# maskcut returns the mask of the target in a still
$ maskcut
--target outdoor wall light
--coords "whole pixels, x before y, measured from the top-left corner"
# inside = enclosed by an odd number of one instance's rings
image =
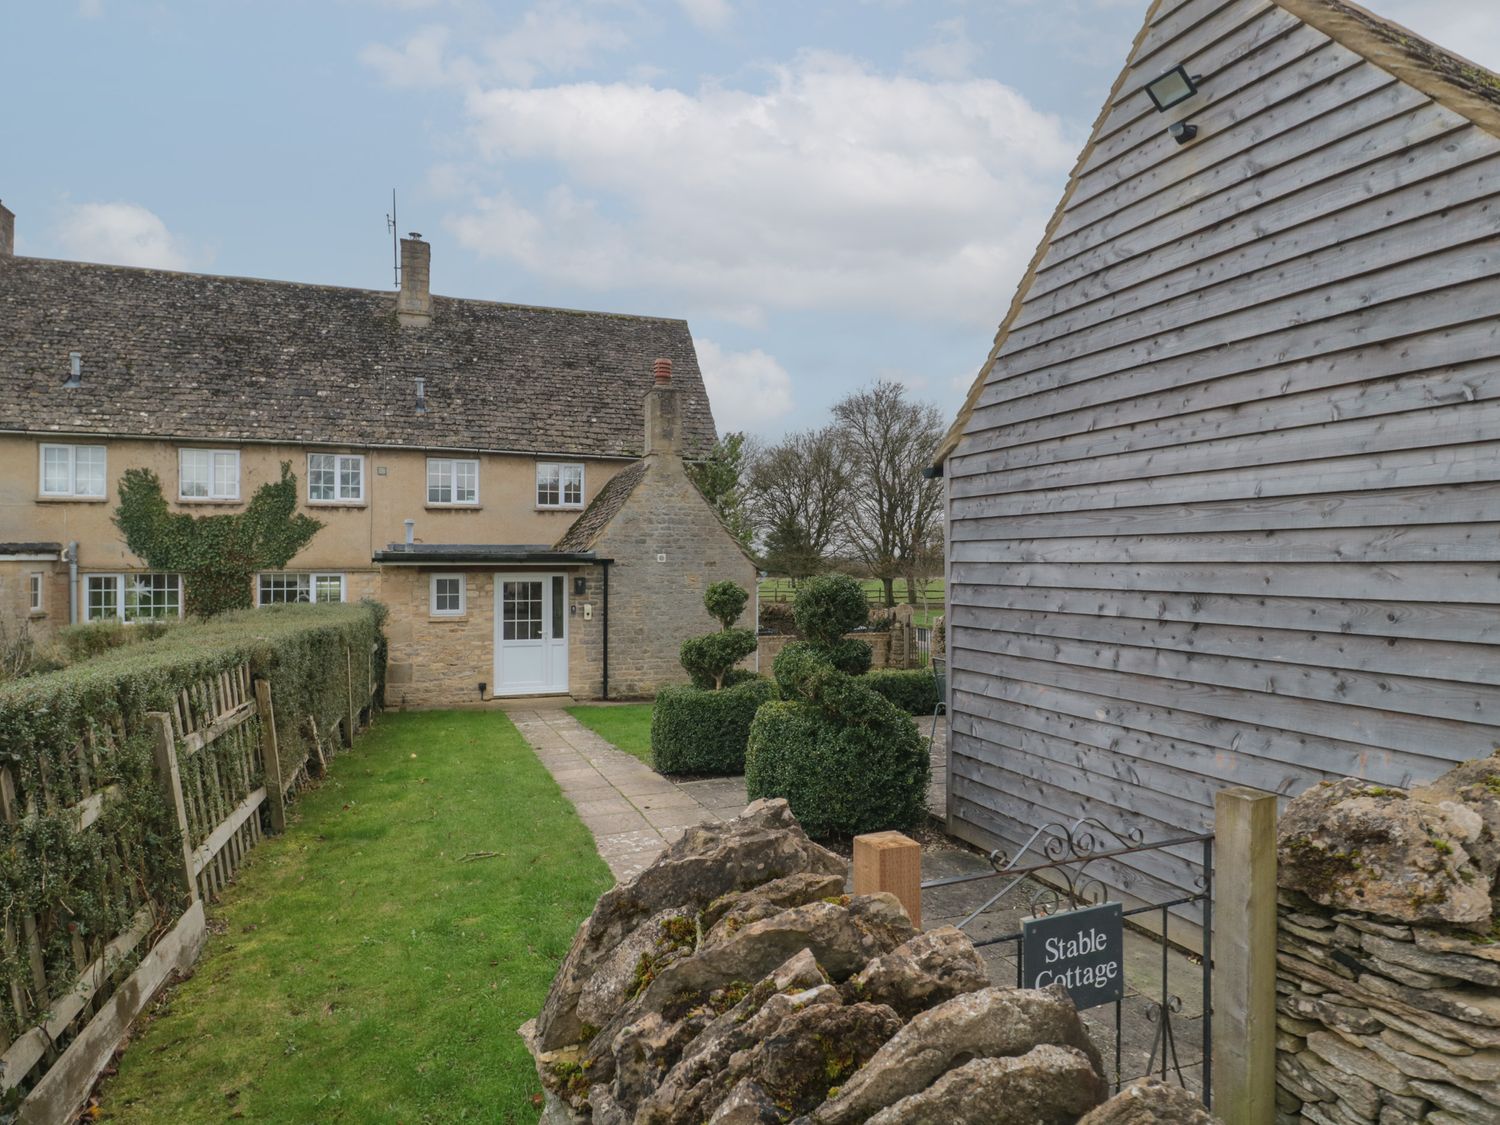
[[[1164,112],[1186,101],[1198,92],[1198,85],[1202,80],[1201,76],[1190,76],[1184,66],[1180,65],[1147,84],[1146,89],[1158,112]]]

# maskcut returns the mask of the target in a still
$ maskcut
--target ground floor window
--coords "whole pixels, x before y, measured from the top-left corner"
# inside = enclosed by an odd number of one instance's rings
[[[28,577],[29,608],[31,613],[36,614],[43,613],[45,609],[44,594],[44,575],[39,572],[32,572]]]
[[[431,576],[430,595],[430,611],[433,616],[462,616],[466,608],[466,588],[465,575],[459,575],[435,575]]]
[[[180,575],[172,573],[142,573],[138,574],[99,574],[86,576],[86,620],[116,619],[127,623],[180,617],[182,613],[182,584]]]
[[[293,573],[269,572],[258,575],[258,605],[301,603],[324,603],[345,601],[345,575],[334,573]]]

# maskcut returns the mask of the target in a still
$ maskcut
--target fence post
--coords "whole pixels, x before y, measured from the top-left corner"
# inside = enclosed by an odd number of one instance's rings
[[[354,694],[352,670],[352,651],[347,645],[345,649],[346,661],[346,719],[344,725],[344,732],[343,741],[346,748],[353,746],[357,713]]]
[[[283,784],[270,683],[267,679],[258,677],[254,682],[255,694],[261,726],[261,753],[271,831],[276,834],[284,832],[286,828],[286,815]]]
[[[854,837],[853,886],[854,894],[891,893],[901,902],[914,926],[921,929],[921,848],[917,842],[898,832],[880,832]]]
[[[183,797],[174,736],[169,715],[163,712],[149,712],[146,717],[152,731],[157,783],[169,809],[173,812],[181,844],[182,871],[180,876],[188,892],[190,905],[200,899],[193,867],[190,831]]]
[[[1271,1125],[1275,1118],[1276,1060],[1275,992],[1277,927],[1276,844],[1277,801],[1274,795],[1246,787],[1233,787],[1216,792],[1214,895],[1212,1052],[1214,1112],[1226,1125]]]

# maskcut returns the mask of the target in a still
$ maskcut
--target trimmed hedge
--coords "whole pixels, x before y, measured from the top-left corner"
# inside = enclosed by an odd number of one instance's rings
[[[891,702],[899,709],[915,716],[932,716],[940,700],[934,675],[930,669],[900,670],[892,669],[870,671],[861,679],[864,684]]]
[[[746,757],[746,785],[749,798],[784,797],[808,835],[820,838],[911,827],[923,817],[930,775],[928,748],[912,719],[857,681],[832,672],[846,683],[837,700],[824,693],[818,702],[774,701],[761,706],[751,726]],[[858,712],[864,721],[851,721]],[[843,716],[828,713],[836,708]]]
[[[780,695],[774,682],[754,676],[716,691],[684,686],[665,687],[657,695],[651,721],[652,766],[661,774],[738,774],[744,771],[749,730],[760,706]]]

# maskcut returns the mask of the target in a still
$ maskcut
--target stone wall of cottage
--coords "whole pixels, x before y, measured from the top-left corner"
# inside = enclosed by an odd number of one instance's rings
[[[1428,786],[1409,791],[1351,780],[1314,787],[1291,804],[1280,824],[1277,1013],[1277,1125],[1307,1122],[1316,1125],[1450,1125],[1500,1121],[1500,930],[1495,919],[1496,874],[1500,866],[1500,756],[1461,765]]]
[[[35,641],[45,641],[54,629],[68,624],[69,612],[67,569],[65,564],[42,561],[2,561],[0,565],[0,646],[17,638],[24,632]],[[31,611],[29,576],[34,573],[43,574],[43,604],[39,614]]]
[[[481,701],[477,685],[484,682],[492,693],[494,673],[494,606],[495,574],[487,572],[466,572],[466,613],[457,617],[434,617],[430,612],[430,572],[415,568],[391,568],[381,577],[382,598],[390,612],[386,627],[389,649],[386,695],[387,706],[430,708],[479,705]]]
[[[683,683],[688,679],[679,662],[679,649],[684,639],[720,628],[701,605],[708,584],[731,579],[753,594],[741,624],[752,625],[757,572],[688,477],[678,456],[666,454],[651,458],[652,467],[593,546],[598,556],[615,560],[610,569],[609,652],[610,698],[646,698],[665,685]],[[581,621],[583,637],[575,642],[573,652],[584,656],[572,672],[575,696],[596,698],[602,693],[602,600],[590,592],[596,606],[593,632]],[[590,575],[591,591],[600,579]]]

